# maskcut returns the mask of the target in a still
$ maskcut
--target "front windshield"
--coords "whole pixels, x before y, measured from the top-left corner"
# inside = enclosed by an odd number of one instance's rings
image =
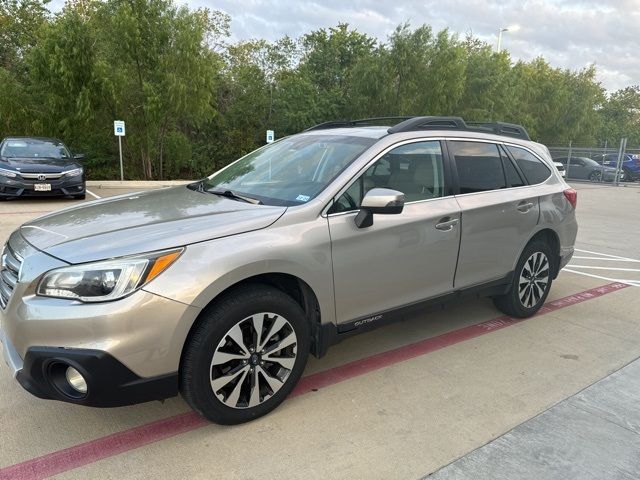
[[[69,158],[69,153],[62,143],[53,141],[32,139],[10,139],[5,141],[0,152],[1,156],[10,158],[47,159],[58,159]]]
[[[252,152],[204,181],[203,188],[208,191],[231,191],[235,194],[254,198],[268,205],[292,206],[302,204],[312,199],[330,184],[332,180],[363,152],[374,143],[377,139],[334,135],[298,135],[283,139]]]

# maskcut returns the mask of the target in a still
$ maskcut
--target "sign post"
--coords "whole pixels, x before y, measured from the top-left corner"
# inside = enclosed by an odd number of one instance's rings
[[[119,145],[120,172],[121,180],[123,182],[123,165],[122,150],[121,139],[125,134],[125,122],[117,119],[114,123],[114,135],[118,137]]]
[[[273,143],[275,138],[273,130],[267,130],[266,133],[266,143]]]

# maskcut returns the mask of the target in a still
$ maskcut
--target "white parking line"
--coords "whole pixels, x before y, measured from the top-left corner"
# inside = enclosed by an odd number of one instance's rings
[[[572,259],[598,260],[616,262],[633,262],[640,263],[640,260],[636,260],[624,258],[607,258],[601,257],[579,256],[573,256]]]
[[[575,265],[572,264],[571,267],[576,268],[603,270],[621,271],[634,272],[640,272],[640,269],[623,268],[605,267],[597,266]]]
[[[578,249],[575,249],[575,251],[597,255],[599,255],[605,257],[621,259],[631,261],[639,261],[637,260],[628,258],[614,255],[596,252]],[[602,260],[607,260],[604,258],[602,258]]]
[[[87,193],[97,199],[98,199],[102,198],[99,196],[87,189],[85,189],[86,193]]]
[[[605,266],[577,265],[570,263],[566,269],[566,267],[562,270],[567,272],[599,279],[614,282],[618,282],[633,286],[640,287],[640,280],[626,279],[616,279],[587,272],[574,269],[593,270],[606,270],[613,271],[636,272],[640,272],[640,269],[626,268],[622,268]],[[605,263],[610,262],[629,262],[640,263],[639,260],[630,258],[597,252],[578,249],[575,249],[576,252],[581,252],[593,255],[598,255],[599,257],[574,256],[572,260],[578,259],[589,260],[597,260]]]
[[[626,284],[631,286],[640,287],[640,280],[639,282],[621,279],[615,279],[598,275],[591,274],[584,272],[577,271],[564,267],[561,272],[568,272],[581,275],[600,279],[612,282],[616,282]]]

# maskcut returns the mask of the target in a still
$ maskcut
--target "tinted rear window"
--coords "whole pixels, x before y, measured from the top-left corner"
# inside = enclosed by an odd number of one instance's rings
[[[511,160],[503,150],[501,150],[502,159],[504,168],[507,185],[511,187],[517,187],[524,186],[525,183],[518,172],[516,168]]]
[[[449,142],[449,145],[454,158],[458,174],[460,193],[470,193],[501,189],[506,187],[505,178],[500,155],[497,145],[488,143],[456,141]]]
[[[507,148],[516,160],[516,162],[528,181],[532,185],[541,183],[548,179],[551,174],[551,170],[538,158],[526,150],[518,147],[507,146]]]

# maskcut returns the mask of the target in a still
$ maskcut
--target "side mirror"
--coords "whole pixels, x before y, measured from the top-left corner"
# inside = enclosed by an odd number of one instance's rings
[[[74,154],[73,159],[78,160],[83,160],[85,157],[85,155],[83,154]]]
[[[404,194],[398,191],[384,188],[375,188],[368,191],[363,198],[359,212],[355,218],[355,223],[358,228],[365,228],[370,227],[373,223],[373,214],[400,214],[403,210],[405,198]]]

